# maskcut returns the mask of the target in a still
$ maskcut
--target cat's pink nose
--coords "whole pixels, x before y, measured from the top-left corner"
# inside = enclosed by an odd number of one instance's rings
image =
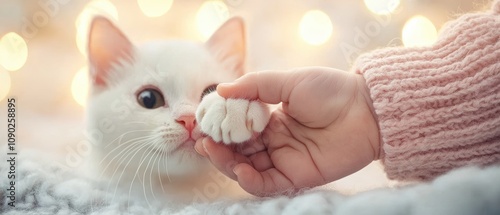
[[[185,116],[181,116],[175,120],[177,121],[176,122],[184,126],[189,132],[191,134],[192,131],[196,125],[196,120],[194,115],[183,115]]]

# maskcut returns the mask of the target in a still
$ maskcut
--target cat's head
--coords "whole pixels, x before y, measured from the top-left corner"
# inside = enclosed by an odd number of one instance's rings
[[[206,43],[201,43],[182,41],[162,41],[136,46],[114,25],[107,19],[96,16],[91,25],[88,43],[88,50],[91,86],[87,112],[88,130],[92,134],[94,145],[92,153],[94,161],[106,171],[131,172],[143,172],[148,171],[173,176],[177,176],[194,172],[205,162],[194,150],[193,146],[196,139],[200,138],[201,132],[195,121],[195,111],[203,96],[215,89],[217,83],[233,81],[244,73],[245,41],[243,21],[239,18],[232,18],[220,27]]]

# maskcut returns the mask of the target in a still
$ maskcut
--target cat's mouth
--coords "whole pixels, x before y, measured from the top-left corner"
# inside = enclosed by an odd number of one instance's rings
[[[171,152],[175,153],[174,152],[182,151],[195,152],[194,146],[195,146],[196,141],[194,139],[190,138],[189,138],[178,146]]]
[[[186,152],[191,153],[191,152],[196,154],[196,152],[194,148],[196,142],[194,139],[190,138],[189,138],[171,150],[167,150],[164,148],[162,149],[158,148],[154,149],[154,152],[159,154],[163,154],[165,153],[170,154],[174,154],[180,152]]]

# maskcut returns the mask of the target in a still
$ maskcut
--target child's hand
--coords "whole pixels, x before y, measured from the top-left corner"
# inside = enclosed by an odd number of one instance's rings
[[[238,182],[243,189],[255,195],[270,195],[307,187],[322,185],[353,173],[379,157],[380,142],[377,124],[365,82],[361,75],[327,68],[303,68],[288,72],[265,71],[247,74],[229,85],[221,84],[217,89],[221,96],[228,98],[258,99],[266,103],[276,104],[282,102],[282,107],[273,112],[268,126],[257,140],[241,148],[230,147],[215,143],[209,138],[199,139],[195,147],[200,154],[207,156],[220,171]]]

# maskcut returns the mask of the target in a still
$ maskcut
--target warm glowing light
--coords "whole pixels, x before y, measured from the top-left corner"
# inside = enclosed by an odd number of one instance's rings
[[[332,34],[332,24],[330,19],[328,15],[321,11],[317,10],[311,10],[305,14],[300,22],[299,31],[300,29],[300,34],[304,40],[308,43],[312,45],[320,45],[328,41]]]
[[[389,14],[395,11],[399,5],[400,4],[400,0],[364,0],[364,2],[367,8],[372,12],[379,15],[384,15]]]
[[[406,22],[403,28],[402,33],[402,38],[404,46],[409,47],[416,47],[429,46],[433,44],[437,39],[437,31],[434,25],[430,20],[423,16],[418,15],[413,17]]]
[[[0,65],[6,69],[10,71],[15,71],[20,69],[26,62],[28,55],[28,48],[26,43],[24,39],[20,36],[14,32],[10,32],[3,36],[0,40]]]
[[[146,16],[151,17],[159,17],[163,15],[171,8],[173,1],[174,0],[138,0],[138,4],[141,10]]]
[[[229,11],[227,6],[221,1],[205,1],[202,5],[198,11],[197,16],[197,25],[198,29],[204,38],[208,39],[221,24],[229,18]]]
[[[1,101],[6,97],[10,90],[11,82],[10,76],[8,71],[7,71],[0,69],[0,101]]]
[[[88,69],[86,68],[81,68],[76,74],[73,79],[71,88],[73,97],[77,103],[83,106],[85,106],[87,98],[89,88]]]
[[[79,15],[75,23],[77,29],[76,40],[77,46],[80,52],[85,55],[87,54],[87,47],[86,49],[87,44],[89,27],[93,17],[97,15],[100,15],[116,21],[118,18],[118,12],[116,8],[112,3],[107,0],[93,0],[86,5],[83,10]]]

